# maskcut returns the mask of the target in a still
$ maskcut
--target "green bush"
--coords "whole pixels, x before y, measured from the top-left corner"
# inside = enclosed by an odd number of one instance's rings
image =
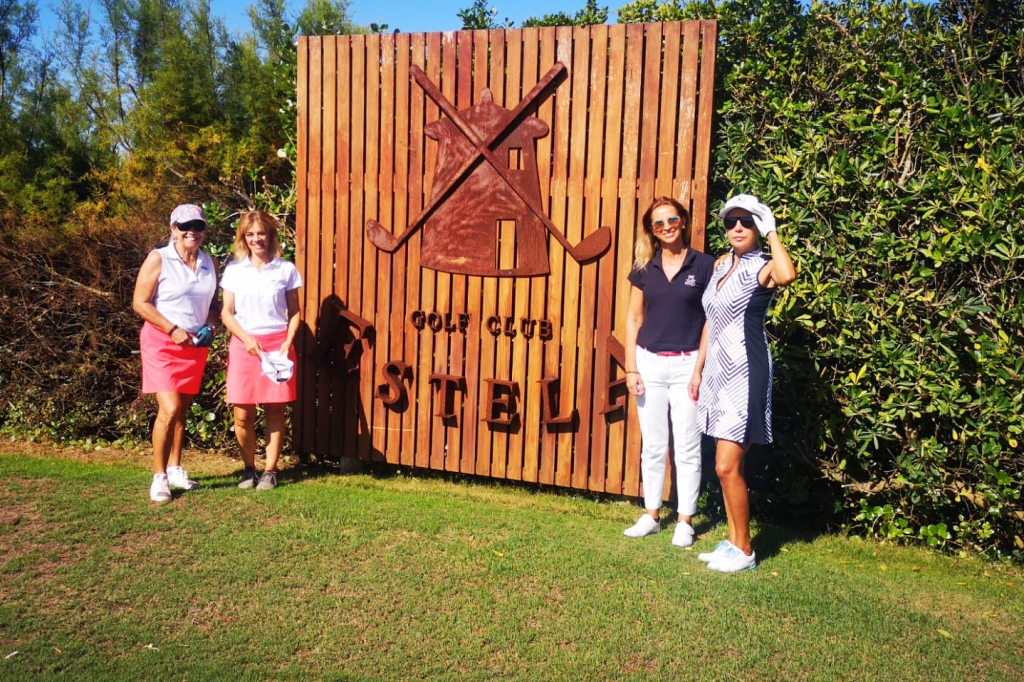
[[[641,0],[618,11],[620,20],[718,18],[719,36],[712,196],[719,201],[735,190],[757,194],[773,208],[800,273],[797,282],[780,295],[769,320],[776,356],[776,445],[771,463],[755,459],[755,475],[771,474],[764,496],[784,507],[806,508],[809,499],[840,515],[850,527],[888,538],[916,539],[927,544],[1020,556],[1024,543],[1024,463],[1020,460],[1024,413],[1024,307],[1020,291],[1024,253],[1024,19],[1020,14],[982,14],[901,0],[800,4],[783,0],[742,0],[681,6]],[[808,486],[824,481],[832,493],[808,495]],[[712,227],[712,249],[725,247]]]

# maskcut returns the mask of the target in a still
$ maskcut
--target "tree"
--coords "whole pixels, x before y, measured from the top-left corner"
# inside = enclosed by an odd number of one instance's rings
[[[462,30],[479,30],[511,28],[512,24],[506,17],[504,24],[497,21],[498,11],[496,7],[488,8],[486,0],[475,0],[471,6],[458,11],[457,15],[462,22]]]
[[[587,0],[586,5],[575,13],[572,17],[562,12],[544,15],[540,17],[531,17],[525,20],[522,25],[523,28],[553,26],[578,26],[597,25],[606,23],[608,16],[608,7],[599,8],[595,0]]]

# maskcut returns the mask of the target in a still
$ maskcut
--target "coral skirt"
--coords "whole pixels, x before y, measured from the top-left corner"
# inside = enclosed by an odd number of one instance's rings
[[[145,321],[140,332],[140,344],[142,363],[142,394],[150,394],[164,392],[175,392],[194,396],[199,393],[208,355],[209,348],[183,347],[175,343],[169,335]]]
[[[228,352],[226,390],[226,403],[239,405],[283,403],[291,402],[296,399],[296,379],[294,375],[287,381],[280,384],[262,374],[262,364],[260,356],[248,354],[243,342],[238,337],[232,336]],[[262,335],[253,335],[265,352],[277,350],[287,337],[287,330],[275,333]],[[295,351],[293,346],[289,351],[289,359],[296,363]]]

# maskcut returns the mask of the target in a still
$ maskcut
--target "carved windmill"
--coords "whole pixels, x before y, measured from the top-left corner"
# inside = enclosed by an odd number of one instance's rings
[[[482,89],[478,104],[458,112],[418,67],[411,67],[413,77],[447,116],[426,126],[426,135],[439,143],[437,165],[430,201],[420,214],[398,238],[372,219],[367,222],[366,231],[368,239],[381,250],[393,252],[421,225],[425,226],[420,260],[425,267],[446,272],[483,276],[531,276],[548,274],[548,256],[543,232],[546,228],[579,263],[599,257],[610,247],[610,228],[604,226],[572,246],[543,212],[534,140],[548,135],[548,125],[536,117],[519,118],[565,68],[559,61],[512,111],[495,105],[489,89]],[[498,259],[500,223],[513,223],[515,232],[516,261],[512,267],[499,267]]]

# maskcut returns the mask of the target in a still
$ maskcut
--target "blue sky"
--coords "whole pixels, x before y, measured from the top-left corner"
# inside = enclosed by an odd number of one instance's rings
[[[350,12],[356,24],[367,25],[371,23],[387,24],[390,30],[398,28],[405,33],[456,30],[462,27],[456,12],[472,5],[472,0],[354,0],[350,5]],[[517,26],[529,17],[560,12],[572,15],[585,6],[587,0],[502,0],[502,2],[488,1],[488,7],[497,7],[499,20],[510,19]],[[210,0],[213,14],[224,19],[230,29],[246,29],[248,25],[245,9],[250,3],[236,0]],[[604,3],[599,0],[598,7],[610,7],[610,21],[614,21],[613,12],[626,1]],[[288,0],[295,13],[303,4],[302,0]]]
[[[387,24],[390,31],[398,28],[404,33],[458,30],[462,26],[456,12],[472,5],[472,0],[352,0],[349,9],[355,23],[367,26],[372,23]],[[510,19],[516,27],[529,17],[563,12],[571,16],[586,5],[586,0],[504,0],[497,2],[490,0],[488,7],[497,7],[499,20]],[[230,32],[249,30],[247,11],[249,0],[211,0],[211,10],[214,16],[223,19]],[[52,33],[55,21],[54,9],[59,0],[39,0],[41,38]],[[606,3],[599,0],[598,7],[610,7],[609,22],[614,22],[616,9],[628,0]],[[303,0],[286,0],[294,17],[304,3]]]

